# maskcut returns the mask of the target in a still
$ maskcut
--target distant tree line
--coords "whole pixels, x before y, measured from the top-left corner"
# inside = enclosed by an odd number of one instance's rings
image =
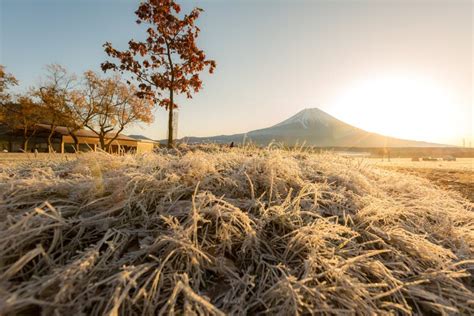
[[[4,66],[0,65],[0,122],[14,132],[21,130],[23,134],[23,150],[28,150],[28,142],[38,130],[38,124],[47,124],[52,128],[48,140],[48,146],[52,151],[52,137],[57,126],[66,126],[78,148],[78,140],[74,133],[86,127],[99,137],[101,149],[107,150],[118,134],[128,127],[139,122],[151,123],[153,119],[153,107],[158,106],[164,107],[168,112],[168,147],[173,147],[173,111],[177,106],[175,99],[176,94],[183,94],[188,98],[192,98],[192,93],[198,93],[202,87],[201,72],[207,68],[212,74],[216,66],[215,61],[207,59],[204,51],[198,48],[196,42],[200,30],[195,23],[203,9],[194,8],[189,14],[180,14],[181,7],[173,0],[147,0],[141,2],[135,12],[138,24],[145,26],[146,37],[144,41],[129,40],[128,50],[117,50],[108,42],[104,44],[105,53],[118,63],[109,60],[102,63],[101,67],[104,72],[111,70],[117,73],[110,77],[103,77],[92,71],[86,71],[80,78],[70,73],[61,65],[53,64],[46,66],[46,73],[39,84],[20,94],[11,93],[11,89],[19,83],[12,73],[7,73]],[[122,80],[119,74],[128,74],[127,79]]]
[[[153,118],[152,111],[153,105],[150,100],[138,97],[136,88],[121,81],[118,76],[104,78],[92,71],[87,71],[79,78],[69,72],[63,67],[57,64],[46,65],[46,74],[36,86],[31,87],[25,92],[15,94],[10,91],[12,87],[18,85],[18,81],[12,74],[7,72],[4,66],[0,65],[0,123],[13,133],[21,131],[23,139],[22,149],[27,152],[29,140],[39,131],[39,124],[49,125],[50,129],[47,139],[49,150],[52,151],[52,139],[55,129],[59,126],[65,126],[75,143],[78,150],[78,139],[75,132],[86,127],[98,136],[101,149],[107,150],[116,138],[125,128],[139,122],[150,123]]]

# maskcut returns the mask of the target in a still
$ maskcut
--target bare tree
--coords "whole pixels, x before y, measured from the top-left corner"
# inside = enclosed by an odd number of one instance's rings
[[[74,97],[75,111],[83,125],[95,133],[98,136],[101,149],[108,151],[111,145],[125,128],[136,123],[141,122],[150,123],[152,120],[152,101],[137,97],[137,91],[134,86],[130,86],[120,81],[120,77],[116,76],[109,78],[102,78],[92,71],[89,71],[84,74],[84,80],[82,89],[80,93],[76,93]]]
[[[48,147],[50,152],[53,151],[52,140],[56,127],[60,125],[71,126],[76,125],[70,120],[72,119],[70,110],[71,94],[73,88],[76,83],[76,77],[68,72],[63,66],[56,64],[46,65],[47,75],[39,87],[33,89],[32,94],[39,99],[41,106],[45,109],[43,119],[43,123],[50,125],[50,131],[48,137]]]

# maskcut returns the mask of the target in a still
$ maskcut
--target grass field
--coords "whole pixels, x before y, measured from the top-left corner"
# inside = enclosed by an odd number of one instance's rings
[[[382,161],[379,159],[370,159],[369,161],[376,164],[377,166],[398,171],[404,173],[426,178],[437,185],[442,188],[459,192],[465,197],[474,202],[474,158],[459,158],[455,161],[426,161],[414,162],[409,159],[392,159],[390,162],[386,160]]]
[[[65,161],[74,160],[79,156],[75,154],[68,154],[46,153],[36,153],[38,154],[30,153],[0,153],[0,166],[13,165],[20,163],[36,163],[39,161],[53,161],[58,162]]]
[[[259,150],[250,148],[229,149],[207,146],[170,152],[132,156],[112,156],[101,153],[90,153],[64,159],[45,158],[0,163],[0,314],[81,314],[104,315],[197,314],[210,315],[281,314],[474,314],[474,205],[461,191],[444,186],[420,175],[424,167],[416,174],[403,169],[416,170],[410,166],[386,165],[369,160],[349,159],[330,154],[317,154],[301,151]],[[458,172],[470,171],[459,166]]]

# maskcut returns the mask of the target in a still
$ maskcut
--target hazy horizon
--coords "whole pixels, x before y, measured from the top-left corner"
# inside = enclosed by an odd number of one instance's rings
[[[472,77],[473,5],[471,1],[368,1],[181,1],[185,13],[197,5],[205,10],[198,22],[201,32],[199,43],[209,57],[217,61],[216,74],[204,77],[204,89],[191,100],[180,98],[179,128],[178,136],[208,136],[241,133],[277,124],[305,108],[319,108],[340,120],[365,130],[393,137],[461,146],[463,138],[473,141],[473,82]],[[45,64],[59,63],[78,75],[89,69],[100,71],[99,64],[107,59],[101,44],[107,41],[124,48],[130,38],[142,38],[143,32],[134,22],[136,2],[104,0],[61,1],[57,0],[1,0],[1,49],[0,62],[19,79],[22,89],[34,84],[44,72]],[[166,111],[157,108],[155,122],[150,126],[130,128],[126,134],[141,134],[154,139],[163,139],[166,135]]]

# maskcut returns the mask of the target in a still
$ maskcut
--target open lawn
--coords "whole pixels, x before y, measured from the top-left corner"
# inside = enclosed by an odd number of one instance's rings
[[[446,190],[430,180],[365,160],[350,159],[331,154],[314,154],[309,152],[202,146],[154,154],[115,156],[102,153],[81,154],[75,159],[46,159],[0,164],[0,314],[81,314],[104,315],[199,314],[207,315],[291,314],[474,314],[474,204],[457,190]]]

